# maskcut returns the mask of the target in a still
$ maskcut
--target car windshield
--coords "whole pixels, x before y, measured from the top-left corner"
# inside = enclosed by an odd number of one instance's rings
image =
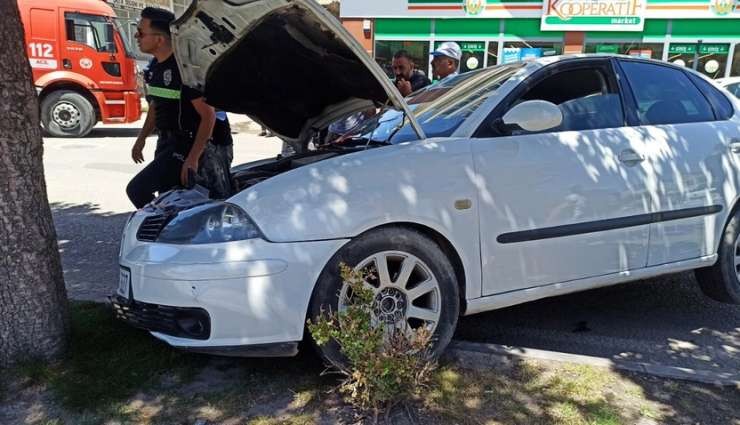
[[[514,63],[462,74],[439,81],[410,95],[406,100],[424,131],[427,137],[448,137],[504,83],[522,67],[524,63]],[[419,139],[401,110],[391,107],[386,107],[374,114],[367,111],[360,113],[362,117],[370,116],[341,135],[336,141],[341,143],[350,140],[372,143],[395,144]],[[358,116],[352,116],[356,120]]]

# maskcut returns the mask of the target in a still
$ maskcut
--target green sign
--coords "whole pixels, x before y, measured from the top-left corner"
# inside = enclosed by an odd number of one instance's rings
[[[702,44],[700,47],[700,54],[713,54],[728,55],[729,51],[729,44]]]
[[[541,19],[541,31],[642,31],[645,23],[644,14],[647,1],[635,0],[544,0],[543,12]]]
[[[669,47],[669,54],[694,54],[696,51],[696,44],[671,44]]]
[[[457,43],[462,51],[473,52],[485,52],[485,42],[457,42]],[[435,42],[435,50],[439,45],[443,42]]]
[[[729,52],[729,44],[701,44],[699,51],[700,54],[714,54],[727,55]],[[669,47],[669,54],[695,54],[697,44],[671,44]]]
[[[604,53],[615,54],[619,53],[619,46],[615,44],[601,44],[596,46],[596,53]]]

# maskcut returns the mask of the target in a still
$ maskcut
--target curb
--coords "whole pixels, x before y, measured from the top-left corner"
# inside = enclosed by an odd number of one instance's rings
[[[518,360],[529,359],[570,363],[635,372],[665,378],[703,383],[740,389],[740,373],[735,373],[724,371],[701,370],[654,364],[615,360],[605,358],[510,346],[462,341],[452,341],[446,351],[445,356],[450,360],[465,368],[475,369],[499,367],[510,368],[515,365]]]

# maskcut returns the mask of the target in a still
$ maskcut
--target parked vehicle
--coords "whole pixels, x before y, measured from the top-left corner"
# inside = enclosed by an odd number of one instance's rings
[[[140,119],[141,108],[136,76],[137,72],[135,62],[121,33],[112,8],[101,0],[17,0],[25,32],[25,41],[41,108],[41,119],[44,129],[51,135],[57,137],[85,137],[97,122],[110,123],[128,123]]]
[[[740,77],[731,77],[727,78],[719,79],[715,80],[716,83],[723,87],[737,97],[740,98]]]
[[[458,317],[554,296],[696,268],[703,291],[718,301],[740,304],[740,215],[738,211],[740,154],[740,102],[699,74],[667,63],[622,56],[552,57],[469,72],[425,88],[404,101],[383,72],[343,28],[311,0],[259,0],[242,5],[201,1],[172,26],[185,82],[202,90],[217,108],[247,114],[293,143],[298,154],[245,164],[232,170],[239,191],[226,201],[210,201],[196,191],[173,190],[131,216],[125,228],[120,253],[120,285],[112,300],[119,316],[177,348],[203,352],[244,356],[293,355],[303,337],[306,318],[345,307],[347,288],[338,274],[341,263],[374,272],[367,284],[375,293],[376,320],[410,328],[427,327],[435,334],[434,351],[440,354],[452,337]],[[338,117],[369,106],[376,105],[378,113],[333,142],[310,151],[306,144]],[[322,354],[335,363],[341,359],[336,346],[323,346]],[[301,78],[292,78],[296,60],[300,60]]]

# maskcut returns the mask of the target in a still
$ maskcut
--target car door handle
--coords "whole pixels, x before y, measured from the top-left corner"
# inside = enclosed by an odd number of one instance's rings
[[[644,161],[645,157],[631,149],[628,149],[621,152],[618,157],[620,162],[627,164],[635,164]]]
[[[734,138],[730,140],[729,149],[734,153],[740,153],[740,138]]]

